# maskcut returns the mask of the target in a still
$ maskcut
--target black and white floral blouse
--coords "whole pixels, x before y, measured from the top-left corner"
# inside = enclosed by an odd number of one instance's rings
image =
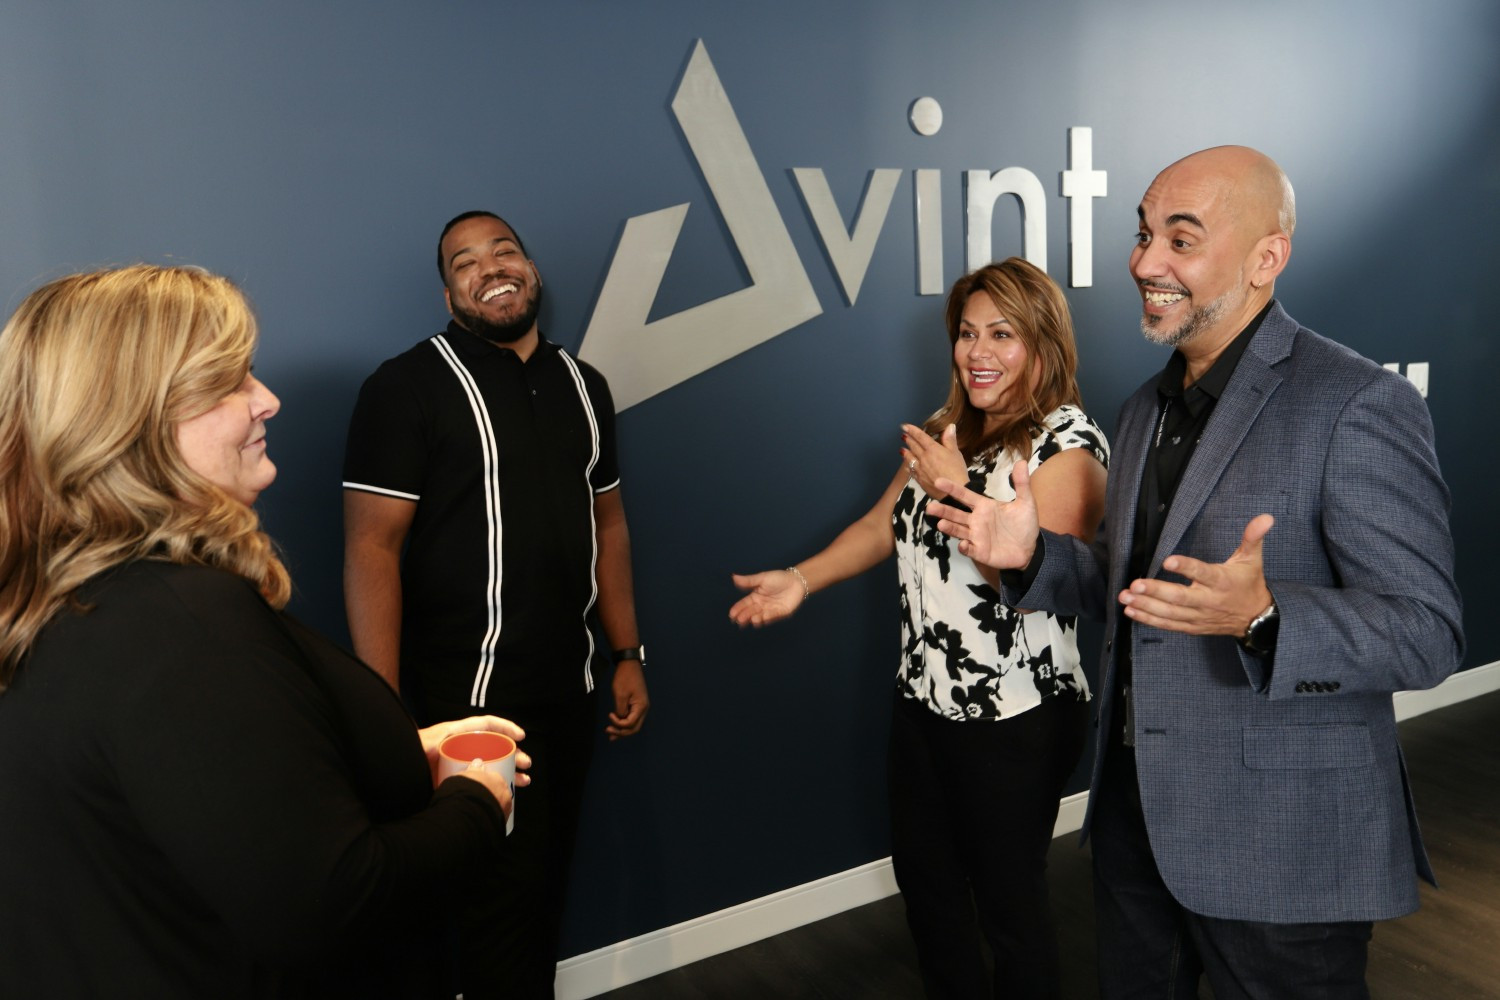
[[[957,720],[1009,718],[1036,706],[1047,696],[1064,695],[1083,701],[1090,697],[1078,654],[1076,618],[1042,612],[1020,615],[1000,603],[998,592],[984,580],[970,558],[959,553],[956,541],[937,531],[934,519],[924,516],[929,498],[915,482],[908,483],[896,502],[893,519],[900,586],[903,652],[897,683],[903,695],[922,701],[932,712]],[[1052,412],[1031,441],[1032,453],[1028,466],[1032,474],[1048,458],[1071,448],[1085,448],[1107,467],[1109,448],[1102,430],[1078,407],[1065,405]],[[970,484],[995,500],[1008,501],[1015,497],[1008,475],[1018,457],[990,452],[969,465]]]

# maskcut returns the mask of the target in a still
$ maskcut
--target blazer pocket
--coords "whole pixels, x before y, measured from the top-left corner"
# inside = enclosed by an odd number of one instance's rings
[[[1374,759],[1368,728],[1357,724],[1260,727],[1244,728],[1244,763],[1249,768],[1259,770],[1283,769],[1347,768],[1368,765]]]
[[[1180,544],[1171,550],[1212,562],[1221,562],[1229,558],[1239,545],[1246,526],[1256,516],[1269,513],[1275,517],[1279,526],[1286,518],[1291,501],[1288,491],[1245,490],[1236,485],[1220,483],[1195,515]],[[1272,538],[1281,539],[1287,534],[1284,529],[1279,535],[1274,528]],[[1182,583],[1178,576],[1167,574],[1163,578]],[[1275,553],[1277,542],[1272,542],[1268,559]],[[1159,552],[1163,557],[1170,552]]]

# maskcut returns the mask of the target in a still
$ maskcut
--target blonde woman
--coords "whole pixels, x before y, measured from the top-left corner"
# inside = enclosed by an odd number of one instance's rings
[[[430,968],[434,915],[473,866],[502,846],[510,795],[505,782],[481,770],[450,778],[434,791],[430,767],[437,740],[453,729],[484,728],[524,735],[506,720],[485,717],[418,732],[390,688],[358,660],[281,613],[291,584],[251,505],[277,472],[267,453],[266,426],[280,402],[250,371],[257,326],[242,295],[226,280],[195,269],[140,266],[60,278],[30,294],[0,333],[0,781],[0,996],[270,997],[312,995],[437,996]]]
[[[1059,797],[1084,748],[1088,694],[1071,618],[1013,611],[999,602],[997,572],[968,559],[925,513],[942,477],[1003,501],[1013,497],[1008,472],[1017,461],[1027,461],[1041,521],[1053,530],[1090,539],[1103,511],[1108,447],[1102,432],[1080,408],[1072,321],[1062,291],[1041,270],[1013,257],[967,274],[952,287],[945,307],[952,362],[948,400],[922,427],[904,426],[903,466],[875,505],[820,553],[787,569],[733,577],[748,593],[729,612],[737,624],[760,626],[791,615],[813,593],[897,555],[902,633],[889,758],[893,861],[927,992],[935,997],[1049,997],[1059,990],[1058,960],[1044,873]],[[993,975],[986,972],[985,944],[993,957]]]

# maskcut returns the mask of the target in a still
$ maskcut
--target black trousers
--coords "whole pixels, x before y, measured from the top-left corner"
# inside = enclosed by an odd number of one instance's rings
[[[1062,790],[1076,765],[1086,738],[1088,704],[1055,696],[1012,718],[996,721],[950,721],[897,694],[892,725],[889,766],[893,868],[904,899],[927,995],[934,998],[1052,998],[1060,993],[1056,937],[1044,870]],[[986,944],[993,960],[993,974],[987,973],[984,952]]]
[[[1218,1000],[1368,1000],[1365,973],[1371,922],[1279,924],[1205,917],[1181,907],[1163,882],[1150,845],[1142,811],[1134,753],[1114,739],[1109,746],[1094,803],[1090,831],[1093,859],[1101,996],[1108,1000],[1194,1000],[1200,977],[1206,975]]]
[[[597,692],[557,704],[537,706],[500,705],[486,711],[517,722],[527,733],[519,746],[532,757],[531,785],[516,790],[514,829],[493,868],[477,873],[456,923],[458,977],[451,992],[461,992],[466,1000],[552,998],[567,882],[576,841],[585,781],[595,746],[597,721]],[[451,718],[474,714],[472,707],[424,705],[424,711],[442,710]]]

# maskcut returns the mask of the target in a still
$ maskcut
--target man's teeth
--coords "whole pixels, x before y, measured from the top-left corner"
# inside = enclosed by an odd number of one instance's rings
[[[1147,302],[1156,306],[1165,306],[1176,302],[1185,297],[1182,293],[1168,292],[1158,292],[1149,290],[1144,290],[1144,296]]]
[[[514,293],[517,289],[515,284],[511,283],[506,283],[495,287],[484,293],[481,297],[480,301],[485,304],[501,294],[510,293]]]

